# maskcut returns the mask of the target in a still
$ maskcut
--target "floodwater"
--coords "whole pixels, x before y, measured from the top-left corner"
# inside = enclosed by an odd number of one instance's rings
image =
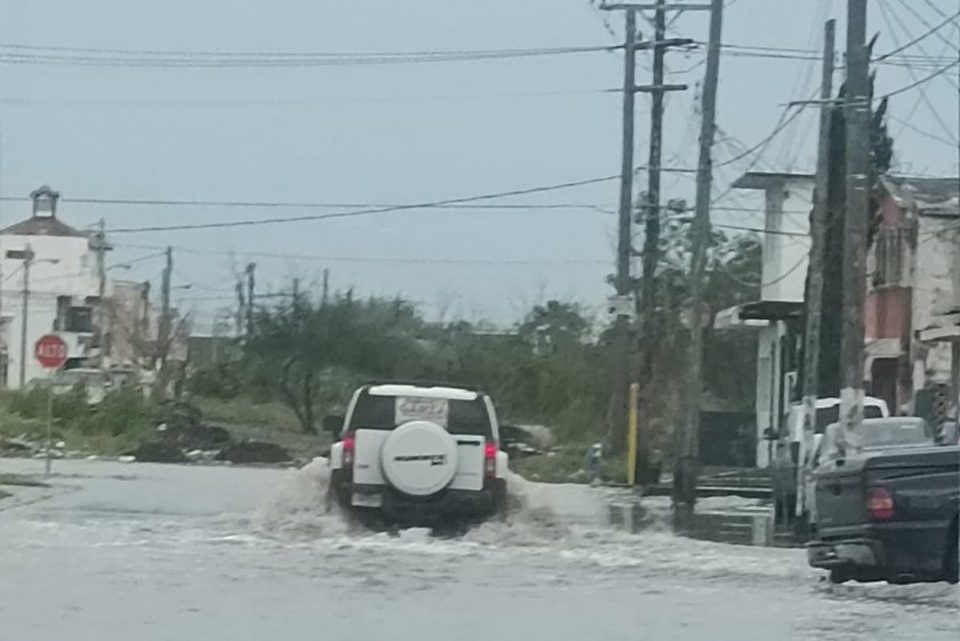
[[[436,536],[419,528],[392,534],[355,531],[338,514],[325,514],[323,496],[327,475],[321,460],[300,471],[286,470],[59,461],[53,489],[15,488],[15,497],[0,500],[0,641],[164,641],[359,640],[488,639],[735,641],[824,638],[829,640],[960,639],[960,589],[945,584],[832,586],[806,565],[803,550],[711,542],[674,535],[656,502],[637,516],[618,518],[610,506],[627,504],[617,493],[580,486],[544,486],[512,478],[513,509],[507,522],[488,523],[459,536]],[[0,459],[0,472],[34,472],[40,463]]]

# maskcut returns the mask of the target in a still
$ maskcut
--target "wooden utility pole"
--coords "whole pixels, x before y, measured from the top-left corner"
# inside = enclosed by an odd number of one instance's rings
[[[866,37],[867,0],[848,0],[846,66],[847,70],[845,114],[846,120],[846,195],[844,225],[843,292],[841,359],[840,451],[849,446],[857,450],[859,429],[862,425],[864,393],[863,383],[864,309],[866,283],[865,264],[869,199],[870,149],[869,56]]]
[[[826,222],[829,199],[828,189],[830,160],[830,135],[832,106],[833,78],[835,63],[835,20],[830,19],[825,25],[822,70],[818,155],[813,209],[811,219],[811,245],[808,264],[808,278],[804,341],[803,415],[803,437],[801,445],[798,485],[797,516],[804,514],[806,502],[805,480],[810,471],[816,414],[816,400],[819,394],[819,359],[824,279],[824,262]]]
[[[243,281],[238,275],[235,286],[235,290],[237,297],[237,301],[238,305],[235,317],[235,324],[237,335],[240,338],[244,333],[244,321],[246,306]]]
[[[152,368],[156,371],[158,381],[161,375],[155,370],[159,361],[160,369],[164,368],[171,339],[171,284],[173,265],[172,247],[168,246],[165,253],[166,261],[162,275],[161,290],[161,312],[158,321],[157,343],[154,352]]]
[[[325,267],[323,271],[322,294],[321,303],[324,308],[328,305],[329,286],[329,269]]]
[[[641,378],[649,388],[652,376],[654,351],[658,342],[656,320],[656,271],[659,261],[659,248],[661,225],[661,167],[664,109],[664,96],[666,92],[685,90],[687,85],[664,85],[665,55],[668,47],[692,44],[692,39],[666,39],[666,0],[657,0],[654,16],[654,39],[648,46],[653,49],[653,74],[652,85],[636,88],[651,93],[651,123],[648,166],[648,184],[646,198],[643,204],[643,220],[645,227],[644,244],[642,254],[642,290],[640,316],[642,324],[643,360]],[[636,465],[637,478],[644,484],[650,480],[649,456],[650,434],[644,422],[638,418]]]
[[[247,284],[246,330],[247,338],[252,337],[254,330],[254,295],[255,275],[256,263],[248,263],[246,268]]]
[[[636,11],[631,8],[625,8],[625,30],[623,91],[622,102],[622,146],[620,191],[618,221],[618,236],[615,287],[617,297],[621,300],[629,296],[633,288],[630,271],[633,250],[632,234],[634,143],[635,71],[636,43]],[[626,445],[627,411],[628,388],[631,382],[630,316],[626,312],[626,306],[620,306],[616,311],[614,330],[614,368],[610,439],[611,450],[616,453],[624,450]]]
[[[95,242],[94,250],[96,254],[96,262],[98,278],[98,295],[96,329],[96,334],[99,351],[98,364],[101,369],[105,367],[108,355],[106,323],[109,315],[106,309],[106,254],[107,248],[104,219],[100,218],[94,242]]]
[[[29,311],[30,287],[30,274],[31,268],[35,255],[28,243],[22,254],[21,258],[23,262],[23,274],[21,329],[19,373],[19,386],[22,391],[25,387],[26,383],[26,367]],[[11,254],[9,251],[8,258]]]
[[[695,214],[691,225],[692,251],[690,285],[691,301],[690,320],[690,351],[686,374],[689,384],[684,397],[684,432],[681,444],[681,454],[674,477],[675,498],[691,510],[695,502],[699,452],[700,399],[702,388],[702,364],[704,305],[703,295],[707,248],[710,236],[710,215],[712,176],[712,149],[715,133],[715,116],[721,45],[723,0],[711,0],[711,14],[705,77],[701,99],[702,117],[696,193]]]
[[[654,332],[652,320],[655,303],[655,274],[659,236],[660,167],[662,152],[663,97],[666,92],[686,90],[688,86],[681,84],[664,85],[664,56],[668,47],[693,43],[691,39],[666,39],[666,12],[703,9],[696,5],[667,4],[665,0],[657,0],[655,4],[621,3],[601,5],[600,9],[625,11],[625,19],[622,154],[616,275],[614,283],[619,304],[615,306],[617,316],[614,327],[615,371],[614,381],[611,444],[614,452],[622,451],[625,444],[628,409],[628,390],[634,379],[631,363],[630,317],[627,312],[629,297],[635,290],[630,268],[634,254],[633,241],[634,108],[636,92],[652,93],[652,109],[648,196],[643,208],[646,238],[643,256],[643,293],[642,300],[646,354],[644,371],[648,373]],[[636,51],[654,49],[654,76],[652,85],[638,86],[635,82]],[[636,18],[637,11],[655,9],[655,37],[652,42],[637,42]],[[645,480],[649,461],[647,432],[641,428],[638,437],[638,470]]]

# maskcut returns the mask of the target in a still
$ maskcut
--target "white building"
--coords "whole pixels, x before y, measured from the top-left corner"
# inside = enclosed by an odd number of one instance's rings
[[[32,194],[33,208],[31,217],[0,230],[0,282],[0,384],[16,389],[35,378],[45,377],[48,373],[37,363],[33,355],[34,343],[44,334],[57,333],[68,345],[68,366],[77,365],[97,354],[95,320],[100,289],[96,235],[76,230],[57,218],[57,205],[59,194],[48,187],[42,187]]]
[[[802,334],[803,302],[810,244],[809,229],[809,212],[812,206],[815,181],[813,175],[782,173],[749,172],[735,182],[733,187],[763,191],[765,196],[764,233],[762,255],[761,300],[725,310],[717,315],[716,329],[753,329],[758,332],[758,348],[756,394],[757,466],[766,468],[770,459],[770,441],[765,438],[768,429],[778,430],[780,420],[789,406],[792,383],[796,370],[797,341]]]

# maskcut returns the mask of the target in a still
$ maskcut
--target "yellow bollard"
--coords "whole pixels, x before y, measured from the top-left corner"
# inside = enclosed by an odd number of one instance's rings
[[[627,443],[627,482],[630,487],[636,485],[637,442],[638,436],[638,407],[639,383],[631,383],[629,390],[629,403],[628,420]]]

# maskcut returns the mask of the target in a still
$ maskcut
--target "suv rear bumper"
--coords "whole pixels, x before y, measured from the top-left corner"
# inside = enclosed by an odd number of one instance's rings
[[[382,505],[378,508],[359,508],[377,510],[388,520],[409,524],[429,524],[445,519],[486,517],[504,508],[506,496],[506,481],[502,479],[485,479],[483,490],[475,491],[448,489],[436,495],[425,498],[410,497],[397,492],[388,486],[354,484],[349,473],[342,470],[333,470],[331,477],[331,489],[343,509],[354,510],[353,494],[377,495],[381,497]]]

